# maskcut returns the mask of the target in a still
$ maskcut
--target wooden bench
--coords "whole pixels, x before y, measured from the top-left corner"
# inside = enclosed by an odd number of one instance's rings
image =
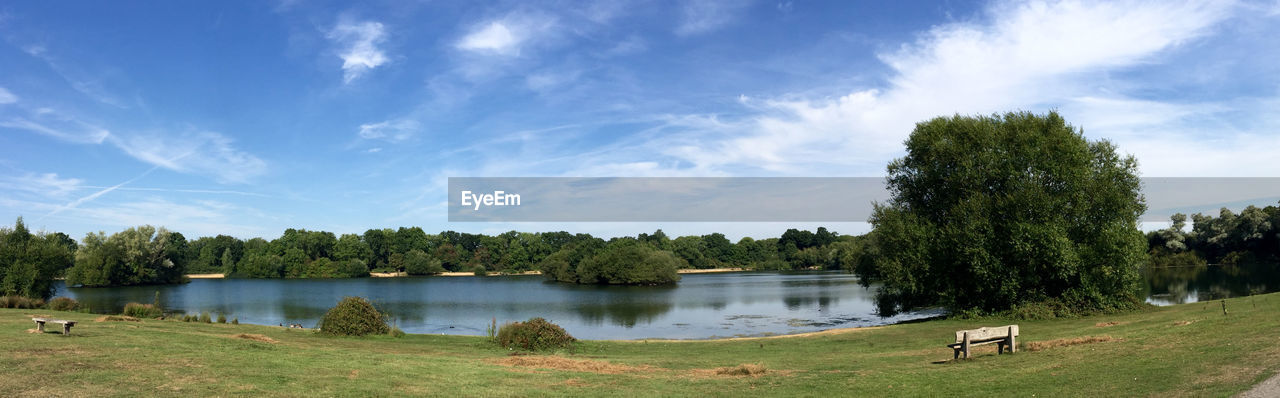
[[[1005,347],[1008,347],[1010,352],[1016,352],[1016,338],[1020,332],[1017,324],[997,327],[985,327],[976,329],[955,331],[955,343],[946,345],[954,350],[954,358],[959,358],[962,352],[965,359],[970,358],[970,347],[978,345],[996,343],[998,347],[998,354],[1003,354]]]
[[[37,327],[37,331],[43,333],[44,331],[45,322],[62,324],[63,328],[63,335],[69,335],[71,327],[73,327],[76,323],[76,321],[64,320],[53,319],[47,318],[31,318],[36,323]]]

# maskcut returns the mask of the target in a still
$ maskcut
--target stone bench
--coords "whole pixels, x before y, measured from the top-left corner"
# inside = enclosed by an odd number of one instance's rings
[[[985,327],[976,329],[955,331],[955,343],[946,345],[954,350],[954,358],[959,358],[962,352],[965,358],[970,358],[970,348],[974,346],[994,343],[998,345],[998,354],[1003,354],[1006,346],[1011,353],[1016,351],[1016,338],[1020,332],[1017,324],[997,327]]]
[[[44,327],[46,322],[51,323],[55,323],[62,324],[63,328],[63,335],[69,335],[71,327],[73,327],[76,323],[76,321],[64,320],[45,318],[31,318],[36,323],[37,327],[37,331],[44,333]]]

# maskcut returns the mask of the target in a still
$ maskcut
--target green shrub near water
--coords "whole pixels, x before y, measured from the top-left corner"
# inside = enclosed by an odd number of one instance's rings
[[[48,308],[55,311],[76,311],[79,307],[79,303],[74,299],[67,297],[56,297],[48,302]]]
[[[230,323],[234,325],[239,325],[238,318],[232,318],[231,322]]]
[[[220,313],[217,318],[217,323],[219,323],[223,324],[227,323],[227,318],[226,320],[225,314],[222,314]]]
[[[561,327],[542,318],[536,317],[524,322],[514,322],[505,324],[497,331],[497,340],[500,345],[507,348],[518,348],[533,351],[537,351],[558,348],[567,348],[576,340]]]
[[[368,300],[360,297],[344,297],[337,305],[332,308],[321,318],[319,328],[322,333],[343,336],[362,336],[370,334],[389,334],[390,329],[383,314]]]
[[[128,316],[139,318],[157,318],[164,315],[162,309],[152,304],[144,304],[133,302],[125,304],[122,314]]]

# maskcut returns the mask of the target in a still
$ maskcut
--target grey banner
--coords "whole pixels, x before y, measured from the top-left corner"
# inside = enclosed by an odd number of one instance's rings
[[[803,178],[725,177],[620,177],[598,178],[559,177],[450,177],[448,181],[448,219],[452,222],[864,222],[871,216],[873,201],[885,202],[889,197],[882,177],[825,177]],[[1173,213],[1201,213],[1217,215],[1220,208],[1226,207],[1238,212],[1247,205],[1275,205],[1280,198],[1280,178],[1144,178],[1142,190],[1149,208],[1141,221],[1167,221]]]

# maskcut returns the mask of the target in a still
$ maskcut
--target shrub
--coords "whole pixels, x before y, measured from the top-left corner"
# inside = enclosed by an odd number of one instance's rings
[[[505,324],[498,330],[497,339],[500,345],[507,348],[517,348],[534,351],[569,347],[576,340],[561,327],[539,317],[535,317],[523,322],[514,322]]]
[[[226,320],[225,314],[222,314],[220,313],[217,318],[217,323],[219,323],[223,324],[227,323],[227,318]]]
[[[198,321],[204,323],[211,323],[211,317],[209,312],[205,311],[206,312],[201,312],[199,316]]]
[[[29,309],[41,308],[44,304],[44,300],[30,298],[21,296],[4,296],[0,298],[0,308]]]
[[[390,330],[384,317],[370,301],[360,297],[344,297],[337,305],[332,308],[321,318],[319,328],[322,333],[333,335],[350,336],[361,336],[371,334],[387,334]]]
[[[473,274],[476,276],[487,276],[488,272],[486,268],[485,267],[480,265],[476,265],[473,269]]]
[[[163,310],[152,304],[143,304],[134,302],[130,302],[124,306],[123,315],[139,318],[157,318],[163,315]]]
[[[239,324],[238,319],[239,318],[233,318],[230,323],[234,325],[238,325]]]
[[[48,302],[48,308],[55,311],[76,311],[79,307],[79,303],[74,299],[67,297],[56,297]]]
[[[196,316],[189,314],[184,314],[182,317],[182,321],[185,322],[193,322],[198,319],[197,318]]]
[[[392,327],[390,330],[389,335],[395,338],[399,338],[403,337],[407,334],[406,333],[397,327]]]

